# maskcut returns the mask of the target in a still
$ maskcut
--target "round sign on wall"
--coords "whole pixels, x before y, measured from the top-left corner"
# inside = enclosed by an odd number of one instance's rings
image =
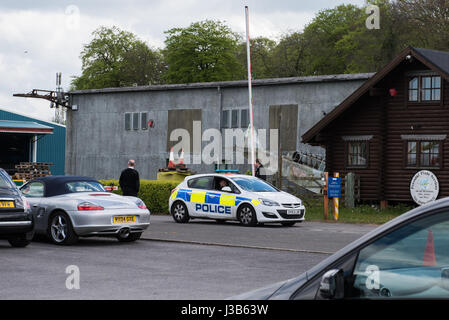
[[[415,174],[411,181],[410,188],[410,192],[413,199],[417,204],[422,205],[432,201],[436,200],[439,193],[439,183],[437,177],[431,172],[427,170],[422,170]]]

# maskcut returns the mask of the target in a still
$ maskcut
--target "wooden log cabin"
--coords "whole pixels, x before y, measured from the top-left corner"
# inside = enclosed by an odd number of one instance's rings
[[[329,173],[338,172],[344,177],[350,171],[360,176],[360,197],[362,201],[379,201],[382,208],[389,202],[413,202],[410,189],[412,177],[421,170],[429,170],[438,178],[439,190],[438,198],[449,196],[449,52],[409,47],[403,51],[352,94],[323,118],[302,136],[303,143],[325,147],[326,153],[326,169]]]

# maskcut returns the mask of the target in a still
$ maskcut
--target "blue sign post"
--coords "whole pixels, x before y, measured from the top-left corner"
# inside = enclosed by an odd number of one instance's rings
[[[341,177],[329,177],[328,180],[328,197],[331,198],[340,198],[341,196]]]

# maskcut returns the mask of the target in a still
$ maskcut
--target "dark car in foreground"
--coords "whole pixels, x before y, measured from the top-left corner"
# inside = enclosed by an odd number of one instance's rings
[[[445,198],[414,209],[375,229],[332,255],[313,268],[295,278],[230,298],[239,300],[248,299],[255,300],[278,299],[286,300],[317,299],[449,299],[449,198]]]
[[[13,247],[24,247],[29,244],[33,236],[33,220],[29,203],[27,201],[23,196],[15,184],[4,170],[0,168],[0,239],[8,241]]]

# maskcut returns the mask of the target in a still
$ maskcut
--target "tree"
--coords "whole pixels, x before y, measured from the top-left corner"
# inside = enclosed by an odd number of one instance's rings
[[[398,34],[396,31],[398,25],[402,23],[389,0],[372,0],[367,3],[379,6],[381,20],[379,29],[368,29],[366,26],[367,13],[363,11],[358,20],[354,22],[354,27],[347,32],[335,45],[336,50],[339,52],[344,60],[345,68],[344,72],[347,73],[373,72],[378,70],[394,58],[397,53],[404,48],[398,45]]]
[[[401,33],[400,42],[404,45],[413,45],[418,47],[429,48],[437,50],[449,50],[449,1],[445,0],[398,0],[392,3],[403,23],[399,27],[402,29],[397,31]]]
[[[304,40],[307,44],[304,54],[304,59],[305,75],[340,74],[346,72],[346,61],[343,53],[337,45],[350,31],[356,29],[363,15],[363,11],[355,5],[340,5],[333,9],[328,9],[320,11],[310,24],[305,27],[303,35]]]
[[[131,50],[124,53],[123,58],[123,62],[120,67],[122,83],[125,86],[130,86],[135,84],[140,85],[162,84],[162,75],[166,68],[163,56],[160,50],[151,50],[146,44],[139,40],[137,40],[132,46]]]
[[[72,80],[72,89],[76,90],[97,88],[131,86],[135,84],[140,85],[147,85],[151,83],[159,83],[163,68],[162,55],[157,51],[153,51],[133,34],[129,32],[121,30],[115,26],[111,28],[101,27],[92,32],[93,38],[89,44],[85,45],[80,56],[82,63],[82,75]]]
[[[251,59],[251,75],[253,79],[272,78],[274,73],[272,69],[273,65],[272,57],[273,55],[273,51],[276,46],[276,42],[272,40],[265,37],[259,37],[251,39],[250,43]],[[239,61],[242,66],[242,70],[244,73],[241,77],[241,79],[247,79],[247,42],[241,42],[238,47],[237,56]]]
[[[168,83],[185,83],[235,80],[242,76],[242,66],[238,61],[236,55],[239,37],[228,27],[220,21],[205,20],[205,21],[193,23],[188,27],[184,28],[174,28],[165,32],[167,35],[165,42],[166,47],[164,51],[164,55],[168,66],[164,78]]]
[[[294,77],[303,76],[305,73],[305,55],[307,44],[307,40],[301,32],[290,32],[292,33],[283,35],[276,47],[274,48],[272,60],[273,64],[272,68],[274,77]]]

